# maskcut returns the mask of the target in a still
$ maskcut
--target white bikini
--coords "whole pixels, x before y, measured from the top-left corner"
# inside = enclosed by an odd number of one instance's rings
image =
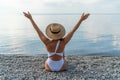
[[[48,57],[47,61],[49,68],[50,66],[51,71],[60,71],[60,70],[62,67],[64,63],[64,61],[63,57],[64,53],[63,52],[59,53],[56,53],[57,50],[59,46],[60,42],[60,40],[58,40],[55,50],[55,52],[48,53]],[[62,57],[59,61],[55,61],[50,58],[50,56],[56,55],[54,54],[61,56]]]

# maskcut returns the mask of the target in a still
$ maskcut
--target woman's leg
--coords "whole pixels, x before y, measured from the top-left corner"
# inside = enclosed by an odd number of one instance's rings
[[[47,60],[45,63],[45,70],[49,72],[51,72],[51,70],[49,66],[48,65]]]
[[[64,63],[60,71],[65,71],[67,67],[67,63],[65,59],[64,58]]]

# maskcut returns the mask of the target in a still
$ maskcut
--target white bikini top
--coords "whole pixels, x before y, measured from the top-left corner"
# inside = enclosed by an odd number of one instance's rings
[[[48,57],[52,56],[56,54],[56,55],[63,56],[64,53],[62,52],[60,53],[56,53],[56,52],[58,49],[60,42],[60,40],[58,40],[56,47],[54,52],[52,52],[48,53]]]

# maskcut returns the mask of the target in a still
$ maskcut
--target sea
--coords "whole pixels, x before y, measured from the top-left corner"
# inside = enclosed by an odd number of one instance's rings
[[[84,21],[81,24],[77,30],[74,34],[72,38],[65,48],[65,54],[68,55],[98,55],[111,56],[117,55],[115,56],[120,56],[120,14],[109,14],[111,13],[105,14],[93,14],[91,13],[89,17]],[[37,34],[29,20],[21,13],[22,14],[18,14],[12,15],[14,14],[4,15],[0,15],[0,54],[4,54],[8,55],[13,54],[35,55],[47,54],[47,51],[45,46],[39,38]],[[46,26],[50,24],[51,23],[58,23],[62,24],[65,28],[66,30],[66,34],[65,36],[69,33],[77,23],[81,16],[81,14],[32,14],[32,16],[34,20],[44,34],[46,35],[45,32]]]

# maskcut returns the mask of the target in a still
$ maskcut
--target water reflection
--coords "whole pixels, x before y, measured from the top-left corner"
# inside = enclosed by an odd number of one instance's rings
[[[110,35],[106,34],[99,35],[93,36],[95,35],[87,35],[89,34],[85,35],[84,34],[85,38],[87,38],[88,41],[87,42],[88,44],[86,45],[88,45],[90,50],[88,50],[90,51],[86,53],[94,53],[96,54],[99,53],[97,54],[102,53],[108,54],[108,55],[112,53],[112,54],[119,55],[120,55],[120,36],[118,35],[112,35],[108,34]],[[90,37],[91,36],[93,37]]]
[[[112,45],[113,45],[115,50],[120,50],[120,35],[118,36],[114,35],[113,38],[113,40]]]
[[[82,23],[80,27],[74,35],[72,39],[68,45],[67,45],[65,50],[66,54],[96,54],[103,53],[108,54],[106,55],[113,54],[120,55],[120,33],[119,28],[120,22],[119,24],[120,19],[120,15],[91,15],[89,19]],[[9,54],[7,53],[14,54],[18,53],[21,54],[46,54],[46,50],[43,43],[40,41],[34,29],[27,19],[25,18],[21,15],[22,16],[17,16],[13,18],[11,19],[13,20],[6,20],[7,18],[0,17],[4,20],[3,21],[1,25],[0,23],[0,54]],[[66,32],[67,33],[70,31],[77,22],[80,16],[78,15],[35,15],[33,16],[36,22],[42,31],[45,33],[45,29],[47,25],[51,23],[56,22],[63,24],[65,26]],[[9,18],[11,17],[13,16],[9,16]],[[2,27],[3,26],[5,27]]]

